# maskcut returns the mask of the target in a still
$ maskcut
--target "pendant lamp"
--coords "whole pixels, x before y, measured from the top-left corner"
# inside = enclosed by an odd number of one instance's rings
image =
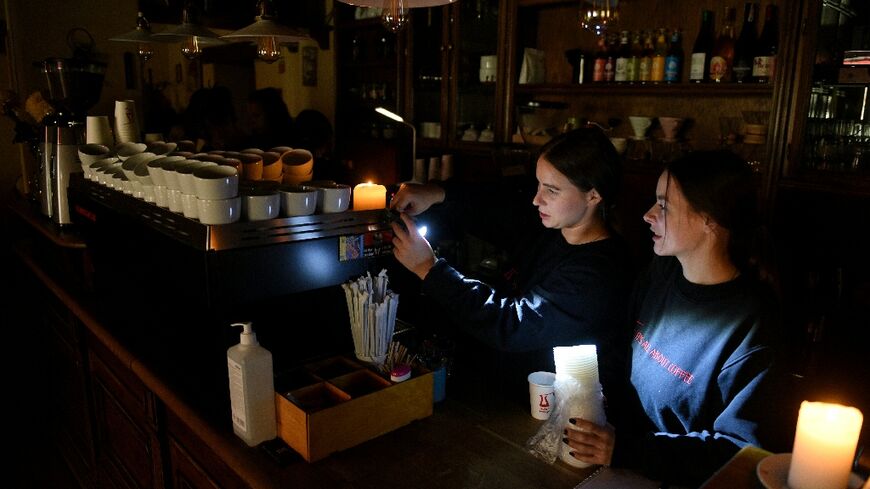
[[[218,45],[226,43],[217,34],[196,22],[192,6],[188,3],[182,10],[182,23],[166,31],[154,34],[154,37],[169,42],[182,42],[181,51],[184,56],[189,59],[195,59],[201,56],[203,48],[210,46]]]
[[[596,35],[599,35],[609,27],[613,27],[619,21],[619,0],[582,0],[581,5],[579,18],[581,27],[585,29],[594,31]]]
[[[297,42],[310,39],[309,35],[302,30],[286,26],[276,22],[268,7],[269,2],[265,0],[258,0],[258,14],[255,18],[255,22],[241,29],[220,37],[231,42],[240,41],[256,43],[257,47],[258,58],[268,63],[272,63],[280,58],[281,54],[280,45],[288,43]]]
[[[407,22],[407,18],[408,10],[412,8],[419,8],[440,6],[453,3],[459,0],[338,0],[344,3],[360,7],[367,7],[382,8],[382,13],[381,17],[385,27],[393,33],[399,32]]]
[[[136,29],[109,39],[110,41],[123,42],[130,42],[137,43],[137,52],[142,61],[147,61],[153,56],[154,52],[152,43],[156,41],[150,29],[150,24],[142,12],[138,12],[136,24]]]

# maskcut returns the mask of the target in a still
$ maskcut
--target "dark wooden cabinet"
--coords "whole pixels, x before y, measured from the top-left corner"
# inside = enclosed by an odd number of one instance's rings
[[[161,489],[165,487],[162,466],[162,456],[157,421],[157,404],[154,396],[133,373],[97,341],[89,341],[91,374],[96,431],[97,479],[107,487],[138,489]]]
[[[168,444],[170,467],[170,478],[172,482],[172,487],[176,489],[219,489],[221,486],[214,482],[202,468],[174,438],[170,437],[168,440]]]

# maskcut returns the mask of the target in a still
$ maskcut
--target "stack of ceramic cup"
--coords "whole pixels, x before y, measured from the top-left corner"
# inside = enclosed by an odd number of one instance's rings
[[[557,380],[562,388],[562,392],[557,391],[556,396],[560,400],[560,406],[567,411],[569,418],[581,418],[603,426],[606,422],[602,393],[598,371],[597,350],[595,345],[578,345],[569,347],[557,347],[553,348]],[[582,468],[591,465],[576,459],[570,455],[571,449],[568,445],[563,443],[560,458],[566,463],[572,466]],[[565,427],[572,430],[574,425],[570,424]]]

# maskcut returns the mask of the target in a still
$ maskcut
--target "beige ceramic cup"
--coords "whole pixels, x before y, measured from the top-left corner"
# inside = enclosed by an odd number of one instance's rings
[[[242,164],[242,179],[253,181],[261,180],[263,178],[264,162],[261,156],[249,153],[239,153],[233,157],[240,160]]]
[[[264,180],[268,180],[280,183],[282,181],[283,173],[283,164],[281,160],[281,154],[274,152],[263,152],[261,155],[263,164],[262,179]]]

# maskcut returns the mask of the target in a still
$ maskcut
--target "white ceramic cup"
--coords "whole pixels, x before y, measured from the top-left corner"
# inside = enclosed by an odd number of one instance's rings
[[[531,413],[532,417],[539,420],[545,420],[549,418],[551,410],[555,408],[555,391],[554,384],[556,375],[555,373],[539,371],[531,373],[528,377]]]
[[[78,146],[78,154],[81,165],[86,166],[101,159],[111,156],[111,150],[108,146],[100,144],[87,144]]]
[[[279,187],[279,193],[281,201],[282,214],[289,217],[296,216],[312,215],[316,211],[319,191],[313,187],[293,185]]]
[[[182,212],[185,217],[192,219],[198,219],[198,214],[197,199],[195,195],[187,194],[182,193],[181,198],[182,208]]]
[[[331,185],[317,186],[318,193],[317,210],[320,213],[333,213],[344,212],[349,208],[351,196],[351,186],[344,184],[335,184]]]
[[[237,196],[226,199],[197,199],[197,211],[200,222],[204,224],[226,224],[238,221],[241,215],[241,199]]]
[[[238,196],[238,189],[239,177],[238,170],[234,167],[223,165],[218,165],[214,166],[206,166],[195,170],[193,174],[194,178],[194,187],[198,198],[209,200],[219,200],[232,198]]]
[[[281,206],[281,200],[279,192],[260,189],[255,190],[249,190],[241,196],[242,210],[242,218],[248,221],[257,221],[273,219],[278,216]]]

